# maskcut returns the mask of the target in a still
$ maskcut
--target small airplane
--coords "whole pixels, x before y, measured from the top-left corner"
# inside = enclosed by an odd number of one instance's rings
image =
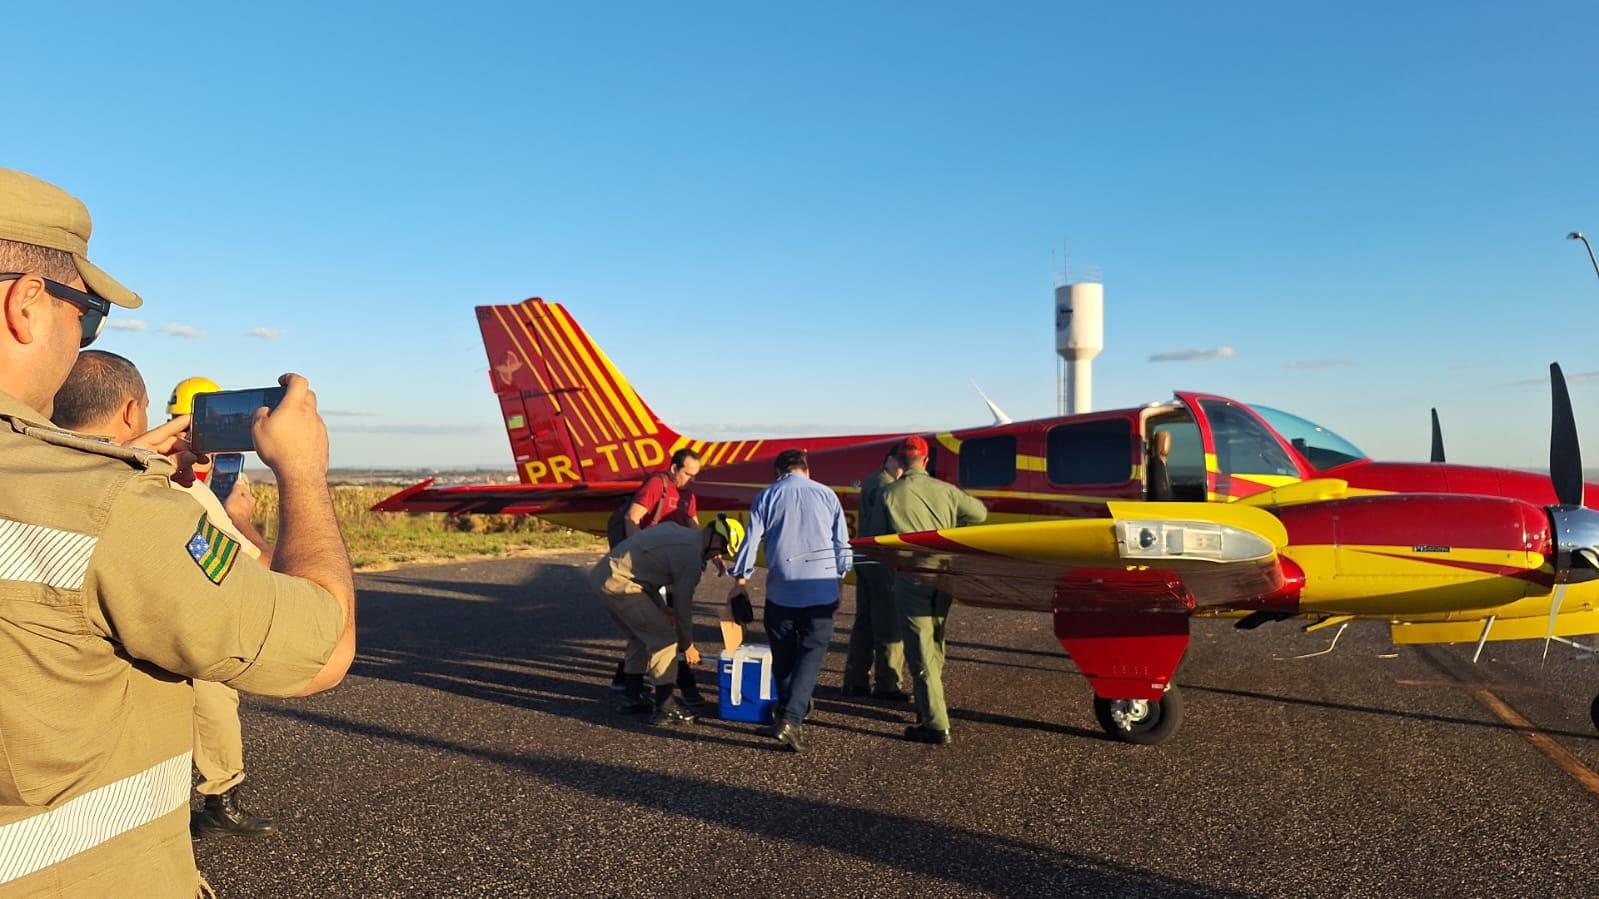
[[[1178,730],[1183,706],[1173,678],[1188,646],[1190,617],[1234,617],[1242,630],[1290,618],[1309,619],[1306,630],[1345,626],[1356,619],[1386,622],[1397,644],[1470,643],[1526,639],[1552,639],[1599,633],[1599,485],[1584,482],[1569,395],[1559,366],[1551,366],[1554,412],[1550,475],[1446,463],[1435,412],[1431,463],[1377,462],[1331,431],[1295,415],[1210,394],[1177,391],[1172,400],[1143,406],[928,434],[930,474],[961,486],[990,506],[989,523],[980,526],[853,540],[859,554],[944,590],[966,605],[1050,612],[1056,637],[1089,682],[1096,719],[1110,738],[1137,744],[1160,744]],[[684,446],[700,452],[703,466],[694,486],[699,516],[745,515],[755,494],[770,482],[770,459],[787,446],[807,448],[813,477],[835,488],[853,519],[860,479],[873,472],[903,433],[700,442],[663,424],[564,306],[534,298],[518,304],[476,307],[495,391],[522,483],[439,487],[427,480],[383,500],[374,511],[529,514],[599,535],[619,502]]]

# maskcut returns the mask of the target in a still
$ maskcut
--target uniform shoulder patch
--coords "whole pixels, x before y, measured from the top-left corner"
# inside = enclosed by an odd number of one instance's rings
[[[205,575],[212,583],[220,585],[230,571],[240,551],[240,544],[210,522],[207,515],[202,514],[198,522],[197,529],[187,543],[185,549]]]

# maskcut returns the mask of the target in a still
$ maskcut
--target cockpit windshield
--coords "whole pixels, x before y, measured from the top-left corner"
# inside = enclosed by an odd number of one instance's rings
[[[1354,461],[1367,459],[1366,454],[1342,437],[1323,427],[1300,417],[1270,407],[1251,405],[1252,409],[1283,437],[1289,441],[1297,451],[1319,470],[1323,470]]]

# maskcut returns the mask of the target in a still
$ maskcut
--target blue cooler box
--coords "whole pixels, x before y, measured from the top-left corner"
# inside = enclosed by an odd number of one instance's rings
[[[775,704],[771,651],[768,645],[748,644],[731,651],[721,651],[718,667],[720,690],[720,717],[724,720],[764,723],[770,720],[772,708]]]

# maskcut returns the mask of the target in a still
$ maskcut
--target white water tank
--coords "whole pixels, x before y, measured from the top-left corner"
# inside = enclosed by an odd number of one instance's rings
[[[1056,347],[1061,360],[1061,382],[1058,397],[1059,411],[1069,415],[1092,411],[1091,361],[1103,350],[1103,284],[1095,282],[1082,282],[1055,287],[1056,327]]]

